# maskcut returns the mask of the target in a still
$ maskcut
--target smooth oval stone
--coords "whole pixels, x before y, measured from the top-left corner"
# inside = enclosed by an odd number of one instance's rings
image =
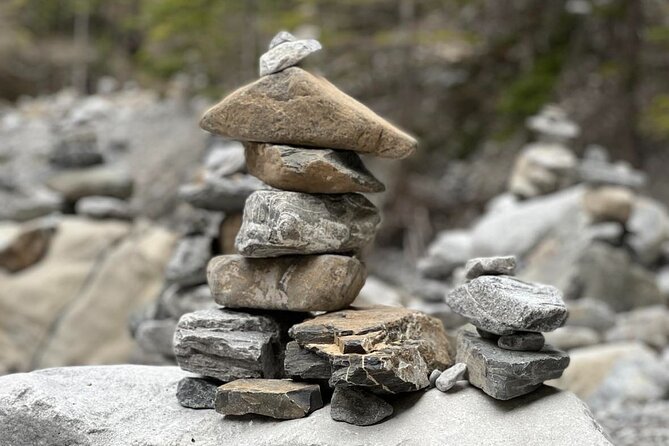
[[[365,281],[366,273],[364,265],[356,258],[338,255],[298,256],[290,256],[268,259],[251,259],[236,255],[214,257],[209,263],[207,271],[208,282],[217,303],[230,308],[248,308],[272,310],[311,311],[334,311],[347,307],[357,296]]]
[[[358,194],[316,195],[295,192],[275,191],[257,191],[248,198],[245,206],[242,225],[236,239],[236,247],[239,253],[246,257],[262,258],[296,254],[349,253],[358,252],[373,240],[380,218],[377,208],[363,196]]]
[[[497,341],[499,347],[507,350],[522,351],[537,351],[541,350],[545,342],[544,336],[540,333],[526,332],[519,332],[501,336]]]
[[[340,421],[359,426],[366,426],[375,424],[385,419],[393,414],[393,407],[387,402],[378,396],[363,389],[343,386],[336,386],[331,401],[331,416],[333,420]]]
[[[435,381],[435,385],[437,389],[443,392],[446,392],[452,388],[457,382],[459,380],[463,378],[467,370],[467,365],[463,363],[456,363],[451,367],[443,371],[440,375]]]
[[[436,369],[432,371],[429,376],[430,387],[435,387],[437,379],[438,379],[442,372],[440,370]]]
[[[446,302],[452,310],[464,317],[476,327],[491,333],[501,335],[510,334],[516,331],[549,332],[563,325],[568,315],[567,308],[562,298],[562,293],[556,288],[552,286],[528,283],[509,276],[481,276],[452,290],[446,297]]]
[[[259,72],[260,76],[264,76],[282,71],[287,68],[297,65],[304,59],[311,54],[322,49],[321,43],[314,39],[297,39],[295,40],[285,40],[272,46],[269,50],[260,57],[259,64]]]
[[[303,148],[284,145],[245,143],[245,151],[247,166],[250,173],[272,187],[284,190],[311,193],[324,193],[328,194],[358,192],[366,193],[381,192],[385,190],[385,186],[367,170],[359,156],[353,152],[329,149]]]

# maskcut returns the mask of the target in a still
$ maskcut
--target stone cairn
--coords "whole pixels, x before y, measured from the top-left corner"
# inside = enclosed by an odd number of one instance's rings
[[[414,153],[417,142],[323,79],[296,66],[302,59],[322,47],[316,40],[298,40],[287,32],[278,33],[260,60],[260,79],[233,92],[204,114],[200,126],[209,132],[244,142],[247,170],[272,188],[253,192],[246,201],[235,246],[238,253],[213,257],[207,267],[207,280],[217,307],[183,314],[174,332],[174,353],[181,368],[199,375],[181,380],[176,397],[185,408],[213,408],[225,415],[257,414],[280,419],[300,418],[321,407],[332,394],[331,414],[333,419],[360,425],[374,424],[391,415],[392,407],[383,396],[427,388],[430,371],[450,366],[449,343],[441,322],[420,312],[401,308],[349,308],[366,280],[366,268],[359,258],[360,251],[371,242],[380,221],[378,210],[361,193],[381,192],[385,188],[365,167],[356,152],[398,160]],[[325,312],[314,317],[308,312]]]
[[[476,329],[477,333],[464,329],[458,335],[456,365],[443,373],[434,371],[429,379],[442,391],[448,390],[467,370],[469,382],[495,399],[508,400],[528,393],[540,387],[544,381],[559,378],[569,363],[569,355],[546,344],[542,332],[550,332],[562,326],[567,318],[568,312],[560,291],[555,287],[524,282],[513,277],[516,266],[515,256],[476,258],[468,261],[465,267],[465,283],[452,290],[445,299],[452,310],[466,318]]]

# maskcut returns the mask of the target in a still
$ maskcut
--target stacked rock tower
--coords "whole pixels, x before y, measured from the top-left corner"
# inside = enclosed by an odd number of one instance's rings
[[[569,362],[569,355],[545,343],[542,333],[552,331],[563,325],[567,318],[568,312],[560,291],[552,286],[529,283],[513,278],[517,262],[514,256],[471,259],[465,266],[465,283],[454,289],[447,295],[446,302],[456,312],[464,317],[475,327],[477,332],[462,330],[458,336],[456,363],[466,365],[469,382],[494,398],[502,400],[508,400],[528,393],[540,387],[544,381],[560,377]]]
[[[269,51],[260,58],[260,79],[233,92],[204,114],[200,126],[207,131],[244,142],[247,170],[272,188],[256,191],[246,200],[241,226],[235,244],[238,254],[222,255],[210,260],[206,274],[213,298],[221,307],[186,314],[179,319],[173,340],[178,365],[202,376],[183,379],[177,390],[180,404],[196,408],[213,407],[224,415],[258,414],[283,419],[302,417],[321,407],[333,387],[332,418],[356,424],[373,424],[392,414],[392,408],[380,395],[411,391],[427,387],[429,371],[451,365],[446,335],[439,321],[416,311],[388,307],[368,309],[348,308],[366,281],[366,271],[358,253],[373,240],[380,218],[377,208],[360,193],[380,192],[385,188],[365,167],[356,152],[387,158],[405,158],[414,152],[418,142],[321,78],[294,65],[321,46],[316,40],[299,40],[284,31],[273,38]],[[308,312],[327,312],[313,318]]]

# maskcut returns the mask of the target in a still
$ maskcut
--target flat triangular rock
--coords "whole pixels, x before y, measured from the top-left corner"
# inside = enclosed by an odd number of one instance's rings
[[[321,77],[313,75],[297,67],[291,67],[278,73],[266,76],[235,91],[205,113],[200,122],[201,127],[210,132],[235,139],[246,141],[286,144],[357,151],[387,158],[404,158],[413,154],[417,146],[417,141],[409,135],[395,127]]]

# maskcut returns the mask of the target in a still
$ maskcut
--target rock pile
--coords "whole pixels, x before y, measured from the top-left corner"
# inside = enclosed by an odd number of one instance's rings
[[[225,254],[209,260],[206,276],[214,301],[221,306],[184,314],[176,326],[173,349],[180,368],[201,375],[183,379],[176,395],[184,407],[210,407],[225,415],[257,414],[280,419],[301,418],[323,406],[334,387],[331,414],[333,419],[363,425],[376,423],[392,414],[392,408],[381,396],[427,388],[429,371],[451,365],[446,334],[440,322],[417,311],[389,307],[364,309],[348,308],[365,283],[366,271],[359,253],[373,240],[380,218],[377,208],[360,193],[384,191],[384,186],[364,166],[357,152],[389,158],[405,158],[414,152],[417,142],[323,79],[295,66],[302,58],[321,47],[316,41],[301,41],[286,33],[281,33],[272,41],[269,52],[261,57],[261,79],[234,92],[204,114],[200,126],[213,133],[243,141],[248,172],[258,178],[245,183],[270,185],[247,196],[235,247],[239,254]],[[206,187],[184,193],[190,202],[212,210],[223,210],[222,183],[205,182]],[[207,250],[197,248],[197,265],[188,286],[200,281]],[[327,312],[309,320],[307,312]]]
[[[514,257],[474,258],[465,265],[466,282],[450,292],[446,299],[449,306],[475,326],[478,334],[462,330],[458,336],[457,355],[458,368],[445,372],[436,379],[436,385],[440,390],[449,388],[467,369],[469,382],[494,398],[504,400],[515,398],[537,389],[546,380],[558,378],[570,362],[567,354],[546,344],[542,332],[554,331],[565,323],[568,313],[560,291],[554,287],[523,282],[511,276],[515,272],[516,262]]]

